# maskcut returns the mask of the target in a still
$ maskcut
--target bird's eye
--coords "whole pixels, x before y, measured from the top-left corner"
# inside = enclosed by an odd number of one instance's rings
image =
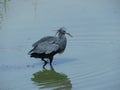
[[[62,32],[65,33],[65,31]]]

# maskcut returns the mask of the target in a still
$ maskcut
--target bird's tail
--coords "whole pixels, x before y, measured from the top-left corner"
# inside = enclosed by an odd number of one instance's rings
[[[29,55],[33,52],[36,47],[33,48],[33,49],[28,52],[28,56]]]
[[[28,52],[28,55],[32,54],[31,53],[34,49],[34,48]]]
[[[29,57],[40,58],[40,54],[36,53],[31,53],[31,56]]]

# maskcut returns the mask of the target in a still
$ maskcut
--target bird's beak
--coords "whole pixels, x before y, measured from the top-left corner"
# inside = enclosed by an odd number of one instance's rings
[[[66,34],[70,36],[71,37],[73,37],[71,34],[66,32]]]

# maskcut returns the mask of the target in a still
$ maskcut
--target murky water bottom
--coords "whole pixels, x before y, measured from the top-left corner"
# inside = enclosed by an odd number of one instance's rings
[[[119,1],[115,0],[115,1],[103,0],[97,1],[93,0],[89,1],[90,0],[84,1],[80,0],[80,1],[76,0],[74,1],[70,0],[65,1],[61,0],[60,1],[50,0],[52,1],[44,0],[22,0],[18,1],[14,0],[10,0],[6,2],[6,13],[4,21],[0,21],[2,22],[0,30],[0,90],[119,90],[120,88],[120,38],[120,19],[119,4],[118,6]],[[67,47],[64,53],[60,55],[56,55],[53,61],[53,67],[49,67],[49,63],[44,70],[42,67],[43,63],[41,60],[32,58],[29,57],[28,52],[32,47],[30,46],[37,40],[44,36],[51,35],[55,35],[55,30],[62,26],[66,27],[68,32],[70,32],[73,36],[73,38],[67,37],[68,42]]]

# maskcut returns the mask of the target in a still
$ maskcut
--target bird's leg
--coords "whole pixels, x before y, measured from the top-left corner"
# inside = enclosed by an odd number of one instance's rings
[[[55,72],[54,67],[53,68],[52,63],[50,66],[51,70]]]
[[[53,57],[48,58],[50,59],[50,66],[52,66]]]
[[[41,60],[45,62],[44,63],[43,68],[45,68],[45,67],[48,62],[42,58]]]

